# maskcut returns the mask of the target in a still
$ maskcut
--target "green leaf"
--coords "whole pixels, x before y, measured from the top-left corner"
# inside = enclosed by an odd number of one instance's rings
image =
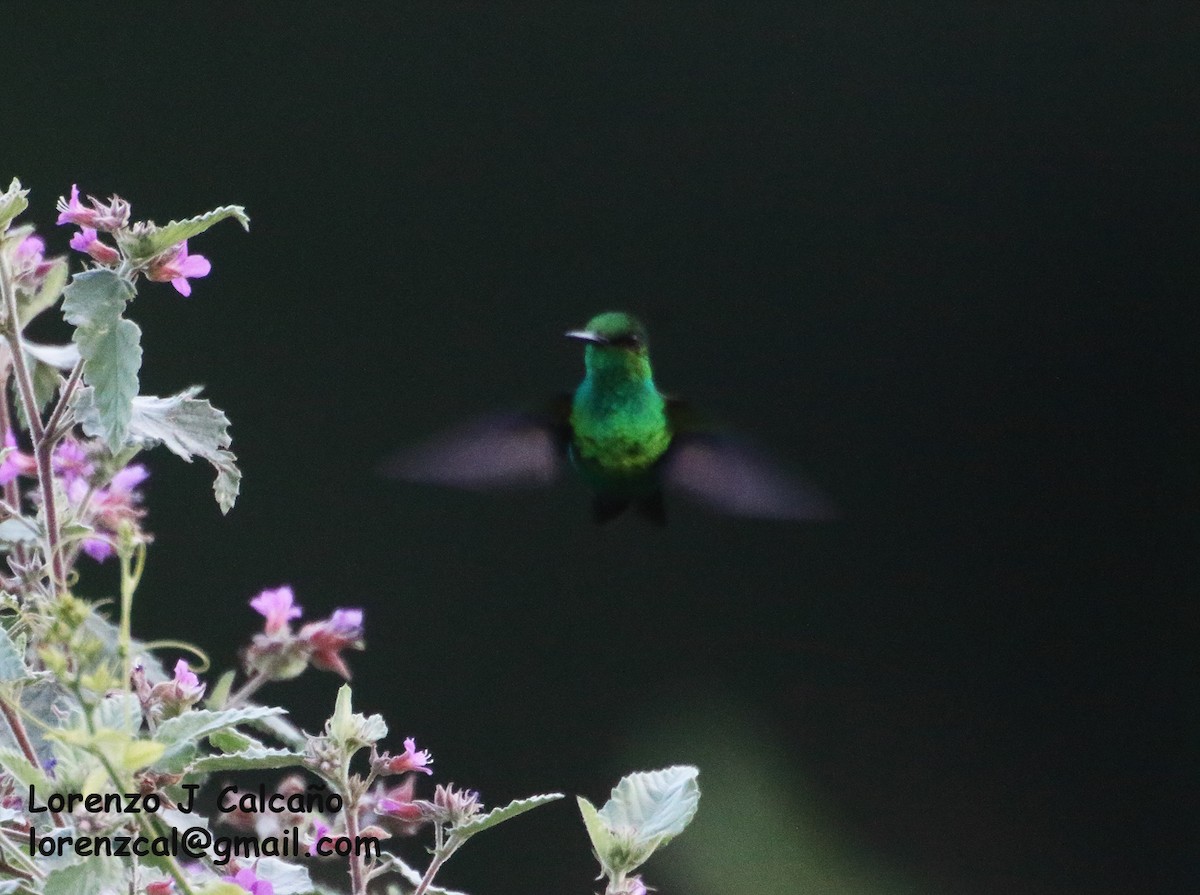
[[[612,791],[612,797],[599,812],[600,819],[614,832],[629,830],[634,833],[634,843],[641,845],[656,841],[656,847],[661,847],[685,829],[696,813],[700,794],[696,781],[698,769],[691,766],[676,766],[664,770],[634,773],[623,778]]]
[[[9,682],[27,679],[32,676],[24,663],[23,651],[11,638],[8,632],[0,626],[0,682]]]
[[[195,709],[161,722],[155,734],[155,740],[164,744],[168,747],[155,767],[174,772],[180,772],[196,753],[198,740],[224,728],[231,728],[236,725],[283,713],[284,709],[254,706],[213,711],[202,709]]]
[[[677,766],[658,771],[633,773],[623,778],[612,791],[612,797],[598,812],[587,799],[578,796],[579,806],[601,868],[609,879],[629,872],[641,865],[656,851],[685,829],[698,808],[699,790],[695,780],[699,770],[690,766]]]
[[[133,397],[125,444],[146,448],[161,444],[187,462],[198,456],[208,461],[217,471],[214,491],[222,512],[227,512],[233,505],[238,493],[241,474],[236,465],[236,456],[227,450],[231,443],[228,418],[207,400],[198,398],[200,387],[193,387],[171,397],[141,396]],[[76,417],[87,435],[104,434],[104,420],[97,403],[97,393],[92,389],[81,389],[72,402]]]
[[[223,708],[231,692],[236,673],[235,669],[229,669],[220,676],[205,701],[205,707],[211,710],[218,710]]]
[[[57,345],[42,344],[24,340],[23,344],[27,353],[37,360],[54,368],[64,371],[70,370],[80,359],[79,348],[75,344]]]
[[[6,229],[10,221],[24,211],[28,205],[27,197],[29,190],[22,188],[18,179],[14,178],[6,191],[0,195],[0,230]]]
[[[66,320],[76,328],[73,337],[84,363],[83,376],[85,383],[95,390],[94,402],[99,416],[101,434],[114,455],[124,446],[132,414],[132,404],[138,390],[138,373],[141,363],[140,329],[133,322],[120,317],[125,307],[135,294],[131,284],[110,270],[96,269],[77,274],[64,291],[63,313]]]
[[[494,809],[482,815],[476,816],[466,823],[451,830],[451,835],[464,839],[484,830],[490,828],[544,804],[563,798],[562,793],[552,793],[532,796],[524,799],[515,800],[501,808]]]
[[[21,326],[25,325],[39,314],[54,304],[61,295],[67,282],[69,269],[67,262],[63,257],[50,260],[50,266],[42,280],[36,293],[30,296],[23,292],[19,294],[18,316]]]
[[[224,206],[183,221],[172,221],[161,228],[148,221],[135,227],[124,237],[118,236],[122,248],[135,263],[147,260],[181,242],[202,233],[221,220],[232,217],[238,221],[245,230],[249,230],[249,219],[242,206]]]
[[[61,382],[59,370],[70,370],[80,358],[79,348],[73,344],[59,346],[24,342],[26,365],[30,369],[35,402],[39,411],[43,413],[58,390]],[[24,429],[29,430],[29,423],[25,416],[25,410],[22,402],[16,401],[18,420]]]
[[[618,844],[614,836],[601,819],[596,808],[589,800],[582,796],[577,796],[577,802],[596,857],[600,864],[604,875],[610,878],[615,876],[616,872],[610,863],[610,857],[616,849]]]
[[[260,746],[264,745],[254,738],[238,730],[230,728],[214,731],[209,737],[210,743],[216,748],[226,753],[240,751],[256,745]]]
[[[202,756],[193,760],[189,766],[190,772],[205,773],[220,771],[251,770],[271,770],[302,765],[305,758],[303,753],[263,746],[257,746],[235,752]]]
[[[44,895],[99,895],[104,892],[123,890],[122,881],[124,862],[115,860],[109,857],[91,857],[72,864],[51,870],[47,875],[40,891]],[[68,847],[64,853],[71,854],[72,850]]]

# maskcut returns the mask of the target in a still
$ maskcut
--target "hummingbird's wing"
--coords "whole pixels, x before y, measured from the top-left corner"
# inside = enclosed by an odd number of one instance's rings
[[[532,486],[548,484],[556,478],[562,465],[569,436],[570,395],[557,398],[541,410],[492,414],[479,418],[398,453],[381,467],[384,474],[410,481],[475,489]]]
[[[663,463],[663,482],[669,488],[678,489],[722,512],[750,517],[788,519],[829,519],[838,516],[836,508],[819,490],[789,472],[778,463],[748,443],[732,435],[699,428],[693,413],[681,402],[670,400],[667,407],[675,433]]]

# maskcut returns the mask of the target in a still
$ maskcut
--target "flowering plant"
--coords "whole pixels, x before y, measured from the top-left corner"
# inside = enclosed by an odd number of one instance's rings
[[[311,667],[351,678],[344,652],[363,648],[363,610],[347,607],[294,628],[303,614],[290,587],[266,589],[249,601],[264,623],[242,652],[242,665],[207,682],[180,656],[168,674],[147,645],[132,637],[132,609],[150,543],[140,489],[149,472],[137,456],[158,444],[188,461],[198,457],[213,465],[215,497],[222,513],[234,507],[241,479],[224,414],[191,388],[167,397],[140,394],[141,330],[126,314],[141,281],[170,284],[184,297],[212,269],[207,257],[189,252],[188,242],[224,218],[250,224],[241,206],[227,206],[163,226],[131,220],[131,205],[120,198],[81,200],[77,186],[58,205],[58,224],[77,227],[69,247],[87,257],[86,267],[69,277],[67,259],[46,256],[46,243],[30,227],[13,224],[28,204],[16,180],[0,197],[0,495],[0,888],[0,893],[177,893],[283,895],[331,890],[309,878],[310,861],[341,863],[353,895],[364,895],[376,880],[390,892],[445,893],[433,880],[446,861],[477,833],[563,796],[540,794],[486,811],[476,792],[441,783],[426,797],[417,796],[418,779],[433,775],[432,756],[409,736],[398,755],[380,749],[389,729],[381,716],[354,713],[350,685],[343,685],[322,732],[310,735],[287,721],[284,709],[251,700],[268,683],[296,677]],[[699,801],[694,767],[627,775],[600,810],[581,797],[579,807],[610,895],[640,895],[648,890],[635,870],[690,822]],[[120,598],[114,622],[74,592],[90,562],[111,562],[120,569]],[[73,332],[70,345],[45,345],[27,339],[26,326],[59,303]],[[287,777],[244,790],[230,784],[213,793],[219,772],[287,773]],[[397,852],[402,839],[420,835],[433,838],[424,868],[409,865]],[[222,835],[204,808],[215,809],[235,835]]]

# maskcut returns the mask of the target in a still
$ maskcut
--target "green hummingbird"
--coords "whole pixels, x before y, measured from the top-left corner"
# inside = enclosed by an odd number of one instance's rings
[[[632,506],[639,514],[660,525],[666,522],[663,488],[681,491],[726,513],[767,518],[816,519],[836,516],[831,504],[818,491],[789,474],[740,439],[706,426],[686,403],[660,392],[653,377],[646,330],[636,318],[623,312],[606,312],[593,317],[583,329],[565,332],[567,338],[584,343],[585,376],[577,388],[532,411],[487,416],[401,453],[384,468],[387,473],[406,480],[478,489],[551,483],[564,465],[572,466],[593,492],[592,511],[596,523],[607,522]]]

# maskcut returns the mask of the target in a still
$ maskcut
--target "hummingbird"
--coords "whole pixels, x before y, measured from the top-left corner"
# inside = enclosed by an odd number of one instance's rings
[[[687,403],[658,391],[652,370],[646,329],[636,318],[624,312],[605,312],[594,317],[581,329],[566,331],[565,338],[584,344],[585,377],[577,387],[530,411],[488,415],[398,454],[384,469],[390,475],[412,481],[478,489],[550,484],[569,465],[592,491],[592,519],[605,523],[631,508],[658,526],[667,523],[663,489],[678,490],[725,513],[762,518],[819,519],[837,515],[828,499],[742,440],[706,424]]]

